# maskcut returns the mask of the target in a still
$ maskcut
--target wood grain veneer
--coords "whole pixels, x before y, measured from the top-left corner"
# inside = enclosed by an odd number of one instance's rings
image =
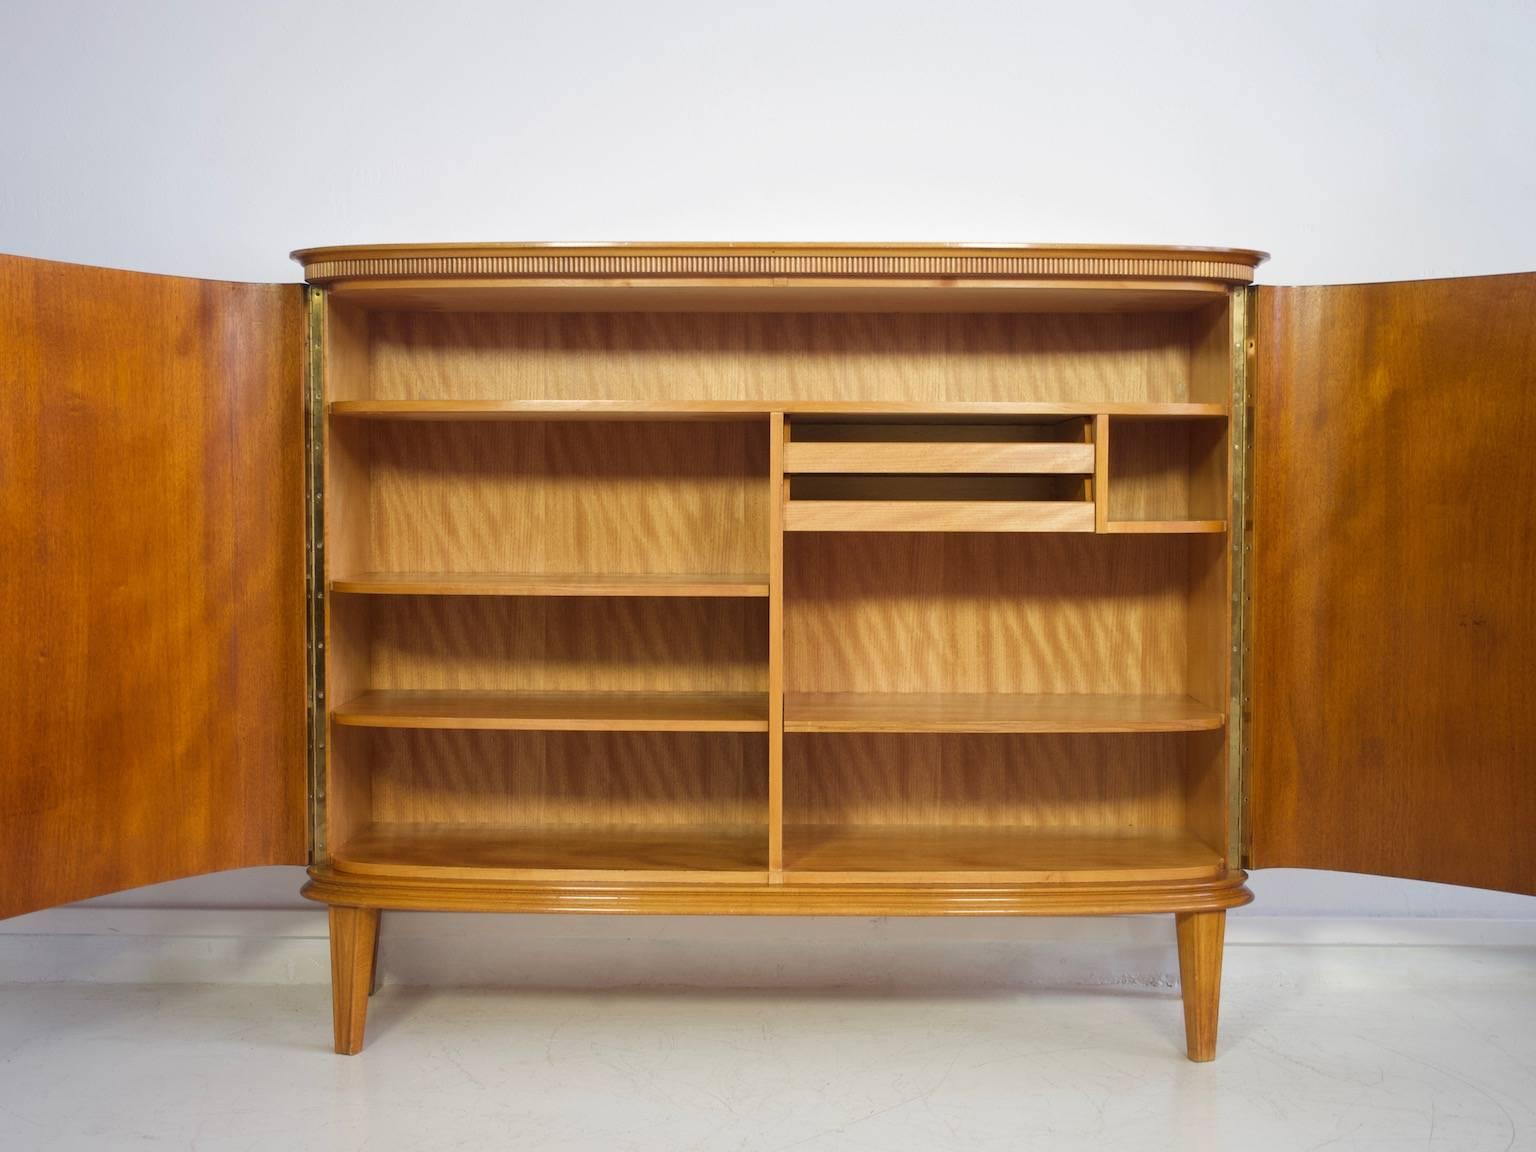
[[[1088,883],[1115,880],[1165,881],[1210,878],[1220,875],[1223,865],[1217,852],[1187,834],[1176,832],[1122,835],[1018,829],[999,826],[922,828],[874,826],[792,825],[785,829],[786,883],[855,883],[927,884],[941,880],[954,883]]]
[[[516,881],[536,880],[645,882],[659,880],[699,884],[739,880],[754,872],[758,883],[766,883],[766,834],[761,826],[600,826],[586,827],[441,825],[433,824],[381,824],[369,827],[336,851],[336,866],[363,877],[416,877],[426,872],[442,879]]]
[[[930,532],[1094,532],[1094,508],[1089,502],[1012,500],[820,499],[816,500],[791,500],[784,509],[784,528],[788,532],[895,533]]]
[[[1195,1062],[1207,1062],[1215,1059],[1218,1025],[1224,933],[1226,916],[1223,910],[1176,913],[1176,928],[1188,1059]]]
[[[1222,298],[1232,285],[1248,283],[1264,254],[1247,250],[1120,246],[1025,245],[639,244],[607,245],[464,244],[359,246],[296,251],[309,282],[328,285],[333,295],[379,308],[486,310],[563,308],[589,311],[659,309],[943,311],[1024,309],[1071,313],[1104,310],[1198,309]]]
[[[1110,833],[1188,830],[1191,826],[1191,781],[1206,770],[1205,749],[1218,733],[1057,734],[859,734],[835,733],[787,735],[785,743],[786,823],[931,828],[991,826]]]
[[[1094,450],[1092,444],[968,443],[792,443],[786,447],[786,472],[796,473],[1078,474],[1091,474],[1094,469]]]
[[[420,423],[371,422],[351,430],[364,437],[370,513],[366,571],[555,573],[614,572],[654,574],[759,574],[767,568],[767,443],[761,427],[746,424],[596,423]]]
[[[1180,537],[1042,533],[1023,535],[945,534],[805,533],[786,539],[786,689],[791,692],[878,692],[1184,694],[1187,690],[1188,593],[1192,544]]]
[[[348,734],[360,736],[371,783],[371,802],[359,826],[376,823],[467,824],[514,827],[559,826],[573,828],[606,826],[758,826],[766,846],[767,743],[762,734],[608,731],[539,732],[394,729],[354,730]]]
[[[313,869],[310,896],[351,906],[710,912],[1004,913],[1221,910],[1246,901],[1241,874],[1228,868],[1225,761],[1230,280],[1245,280],[1257,255],[1028,250],[680,249],[418,249],[316,254],[306,267],[327,285],[327,492],[332,694],[329,825],[334,857]]]
[[[1234,908],[1253,901],[1243,871],[1229,869],[1223,875],[1194,880],[1020,883],[1016,882],[897,885],[859,881],[809,884],[763,883],[754,877],[701,884],[666,880],[593,882],[543,877],[535,881],[455,880],[429,873],[385,878],[353,874],[321,864],[311,868],[303,894],[310,899],[335,904],[362,904],[385,909],[444,911],[700,915],[965,916],[1082,916],[1171,913]]]
[[[303,386],[304,311],[300,287],[226,284],[0,257],[0,572],[0,917],[174,878],[238,867],[303,863],[306,853]]]
[[[770,584],[766,575],[643,573],[497,573],[359,572],[329,581],[331,592],[379,595],[508,596],[559,597],[729,597],[768,597]]]
[[[875,693],[794,693],[786,698],[786,732],[979,732],[1018,733],[1191,731],[1217,729],[1223,725],[1223,712],[1184,695]]]
[[[1188,402],[1192,333],[1188,316],[1161,314],[1088,315],[623,313],[519,314],[398,312],[370,316],[372,401],[610,401],[679,403],[687,410],[707,401],[838,402]]]
[[[1536,451],[1536,274],[1401,283],[1260,291],[1255,415],[1252,858],[1260,866],[1328,867],[1536,894],[1536,776],[1529,764],[1536,737],[1536,621],[1529,575],[1536,567]]]
[[[619,400],[548,399],[479,400],[467,399],[336,400],[327,406],[331,415],[342,419],[452,421],[572,421],[751,422],[779,411],[812,420],[882,418],[893,425],[901,419],[932,428],[988,422],[1020,427],[1028,420],[1050,421],[1099,413],[1151,419],[1181,419],[1226,416],[1228,409],[1226,402],[1151,401],[903,400],[838,400],[768,397],[755,400],[697,400],[684,398]]]
[[[333,997],[334,1048],[338,1054],[352,1055],[361,1051],[364,1040],[368,997],[372,990],[376,963],[380,915],[379,909],[344,906],[333,906],[328,909]]]
[[[584,598],[512,597],[350,597],[365,614],[353,618],[366,640],[366,673],[355,689],[400,690],[523,691],[760,692],[767,691],[768,603],[764,599],[600,597]]]
[[[528,731],[691,731],[766,732],[768,728],[768,699],[766,694],[728,693],[560,692],[371,691],[336,707],[333,715],[338,724],[365,727],[523,730]]]

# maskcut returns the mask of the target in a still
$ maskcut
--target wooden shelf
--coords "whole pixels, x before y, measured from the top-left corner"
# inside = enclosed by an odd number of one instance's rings
[[[1208,519],[1181,519],[1177,520],[1111,520],[1106,522],[1102,531],[1111,534],[1218,534],[1227,532],[1226,520]]]
[[[759,876],[766,883],[768,833],[766,826],[608,826],[552,825],[533,826],[429,824],[372,824],[331,852],[336,870],[363,875],[511,881],[559,880],[741,882]]]
[[[934,500],[791,500],[784,505],[784,531],[883,532],[1094,532],[1094,504],[1084,501]]]
[[[372,419],[441,421],[503,420],[719,421],[766,419],[769,410],[763,404],[749,401],[549,400],[349,400],[331,402],[329,410],[333,416]]]
[[[545,731],[597,731],[766,732],[768,727],[768,701],[766,693],[592,692],[370,691],[336,708],[331,715],[337,724],[360,727]]]
[[[328,410],[335,417],[370,419],[445,421],[501,420],[563,420],[624,421],[755,420],[776,412],[807,417],[868,416],[1002,418],[1039,416],[1068,418],[1101,414],[1152,419],[1225,418],[1226,404],[1186,402],[1119,402],[1085,403],[981,401],[910,401],[696,400],[433,400],[340,400],[329,403]]]
[[[1187,833],[1175,830],[1117,833],[1010,826],[961,826],[787,825],[784,830],[785,883],[1021,883],[1184,880],[1220,876],[1225,866],[1217,851]]]
[[[1090,443],[994,442],[858,442],[816,441],[788,443],[784,451],[785,473],[879,474],[884,473],[919,474],[1043,474],[1092,475],[1095,463],[1095,448]]]
[[[943,733],[1080,733],[1196,731],[1218,729],[1225,723],[1222,712],[1183,695],[844,693],[787,693],[784,700],[784,732]]]
[[[895,417],[926,423],[928,417],[953,417],[955,422],[987,422],[990,417],[1005,422],[1020,417],[1084,417],[1097,415],[1135,417],[1145,419],[1221,419],[1229,415],[1226,403],[1175,401],[1104,401],[1096,402],[964,400],[948,401],[847,400],[843,401],[764,401],[765,407],[804,419],[851,417]]]
[[[633,574],[611,573],[566,574],[375,572],[333,578],[329,583],[331,592],[383,595],[553,596],[584,597],[767,597],[769,589],[767,575],[703,574]]]

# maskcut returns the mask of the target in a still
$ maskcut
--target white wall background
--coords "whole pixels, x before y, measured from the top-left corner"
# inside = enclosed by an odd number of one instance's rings
[[[260,3],[0,0],[0,252],[226,279],[297,279],[287,251],[310,244],[455,239],[732,239],[1160,242],[1252,246],[1275,253],[1260,277],[1271,282],[1353,281],[1536,270],[1536,4],[1526,0],[1248,2],[799,0],[652,0],[646,3],[286,0]],[[1279,872],[1256,876],[1257,912],[1284,915],[1536,917],[1536,900],[1374,878]],[[117,905],[295,906],[299,870],[266,868],[109,897]],[[698,941],[726,943],[739,924],[692,922]],[[845,929],[804,927],[808,945],[843,939]]]

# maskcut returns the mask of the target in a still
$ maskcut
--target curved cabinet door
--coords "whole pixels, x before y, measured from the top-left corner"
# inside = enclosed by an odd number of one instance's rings
[[[1250,862],[1255,866],[1299,866],[1384,874],[1536,894],[1536,274],[1399,283],[1258,290],[1254,397]]]
[[[303,398],[304,309],[301,286],[220,284],[0,256],[0,913],[4,916],[172,878],[248,865],[303,862],[306,854]]]

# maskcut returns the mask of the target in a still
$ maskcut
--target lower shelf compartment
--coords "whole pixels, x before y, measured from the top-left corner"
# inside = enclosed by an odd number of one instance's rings
[[[790,825],[784,829],[785,882],[802,884],[863,882],[901,884],[958,883],[1078,883],[1116,881],[1166,881],[1201,879],[1221,876],[1225,865],[1217,851],[1185,831],[1165,830],[1120,833],[1005,826]]]
[[[1184,881],[1220,878],[1226,869],[1217,851],[1180,830],[1115,833],[1021,827],[792,825],[784,828],[784,884],[1047,884]],[[511,883],[576,882],[767,883],[768,830],[762,826],[519,826],[431,824],[375,824],[360,832],[333,853],[333,868],[352,875],[383,878],[468,880]]]
[[[342,872],[383,877],[434,877],[516,882],[541,880],[718,882],[766,879],[768,834],[765,826],[693,826],[635,825],[595,826],[531,826],[383,823],[369,826],[332,852],[333,865]]]

